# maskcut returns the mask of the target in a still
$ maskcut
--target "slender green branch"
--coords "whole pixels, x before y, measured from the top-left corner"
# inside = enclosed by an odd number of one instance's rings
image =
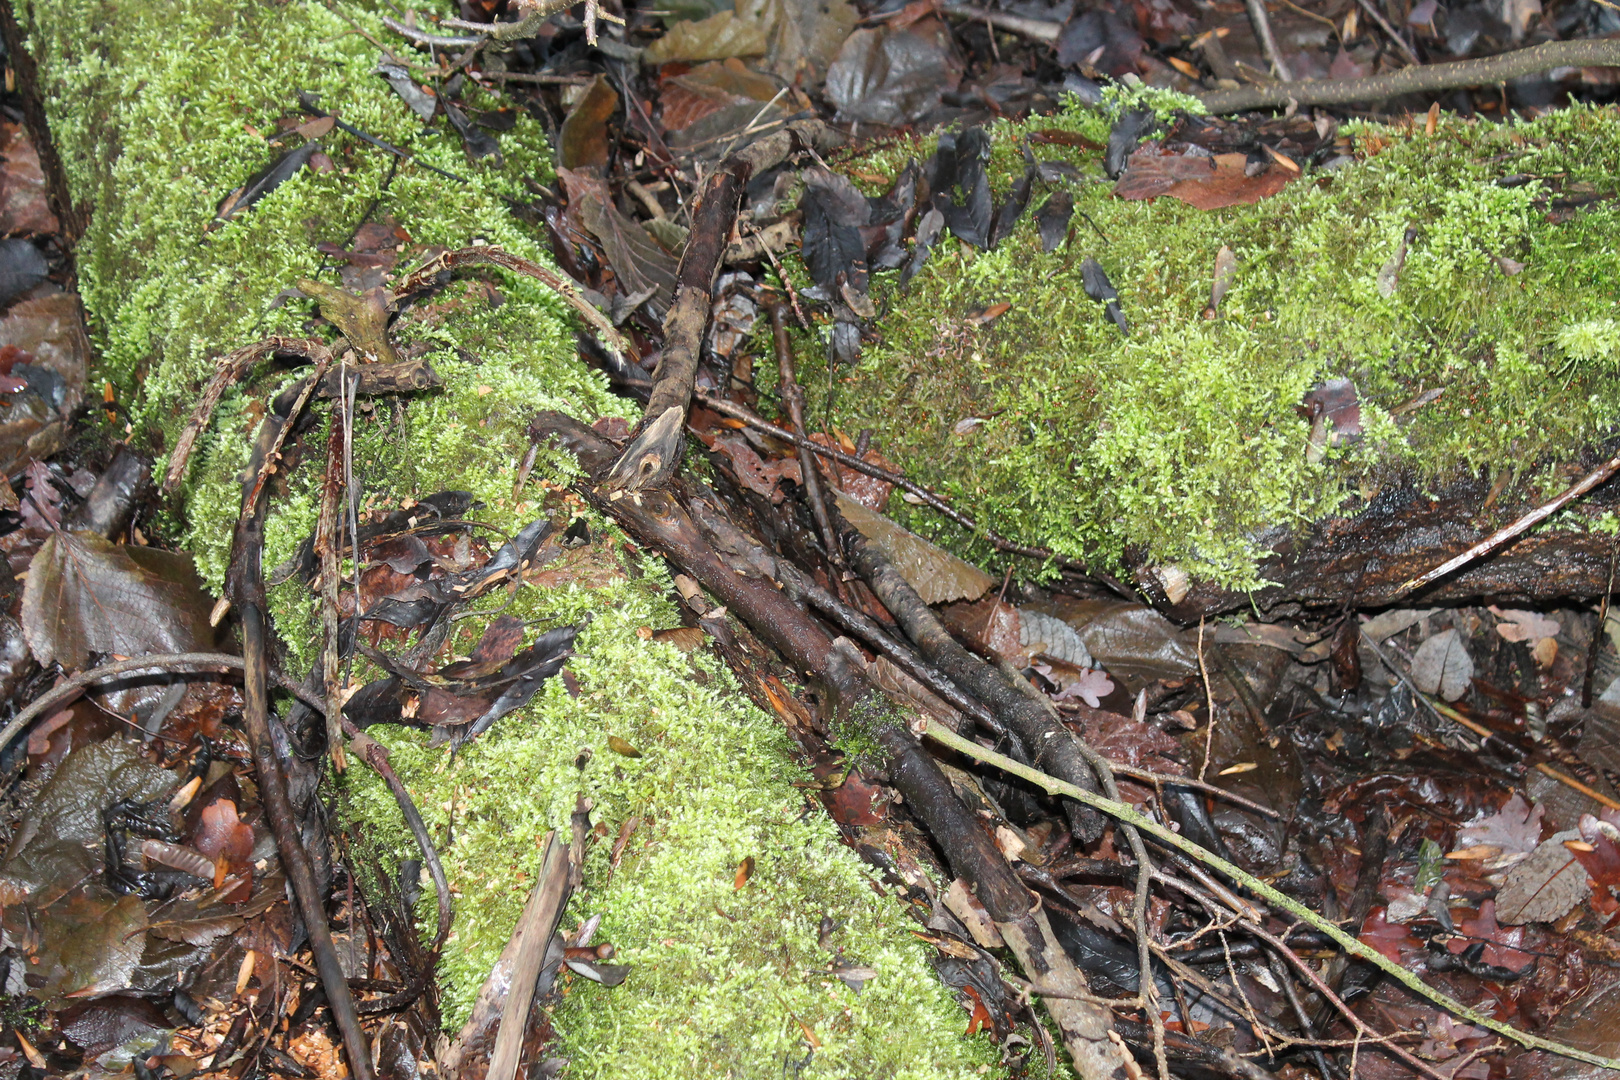
[[[1277,907],[1287,911],[1333,939],[1343,950],[1373,965],[1424,998],[1476,1026],[1484,1027],[1527,1048],[1545,1051],[1608,1069],[1620,1070],[1620,1060],[1608,1058],[1518,1030],[1512,1026],[1479,1013],[1435,989],[1311,909],[1250,874],[1158,824],[1127,805],[1089,792],[980,746],[931,719],[922,734],[968,756],[1034,783],[1051,793],[1076,799],[1144,832],[1226,876]]]

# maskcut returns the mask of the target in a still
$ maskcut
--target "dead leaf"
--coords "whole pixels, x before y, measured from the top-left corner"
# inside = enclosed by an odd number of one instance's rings
[[[1428,639],[1419,647],[1412,660],[1411,675],[1414,684],[1424,693],[1437,694],[1447,702],[1458,700],[1469,689],[1474,673],[1474,665],[1456,628],[1450,628]]]
[[[1561,624],[1555,619],[1536,612],[1513,609],[1502,609],[1492,606],[1488,609],[1502,621],[1495,628],[1496,633],[1505,640],[1514,643],[1529,641],[1534,642],[1547,638],[1554,638],[1562,629]]]
[[[1578,830],[1568,830],[1555,834],[1509,871],[1496,897],[1496,915],[1499,922],[1508,925],[1554,921],[1566,915],[1591,893],[1586,871],[1573,852],[1564,846],[1565,841],[1581,839]]]
[[[683,652],[692,652],[701,647],[706,636],[701,628],[681,626],[654,631],[653,640],[660,641],[667,641]]]
[[[1247,156],[1238,152],[1212,156],[1168,153],[1151,141],[1133,153],[1114,190],[1115,196],[1126,200],[1144,200],[1168,195],[1203,210],[1255,203],[1279,192],[1299,173],[1271,163],[1251,176],[1247,174]]]
[[[986,573],[862,505],[840,491],[834,491],[839,511],[849,523],[875,544],[925,602],[930,605],[980,597],[996,583]]]
[[[638,758],[642,756],[641,752],[629,742],[615,735],[608,735],[607,742],[609,748],[616,753],[631,758]]]
[[[619,97],[606,75],[598,75],[572,108],[562,125],[559,140],[559,153],[562,166],[570,170],[584,167],[607,168],[609,157],[608,122],[618,109]]]
[[[46,540],[31,563],[22,606],[22,623],[31,650],[42,665],[58,663],[71,670],[86,670],[94,656],[117,655],[127,657],[194,650],[214,640],[207,618],[213,602],[203,591],[189,556],[150,548],[114,544],[94,534],[59,531]]]
[[[721,60],[732,57],[761,56],[767,52],[766,27],[759,21],[742,17],[734,10],[724,10],[703,19],[676,22],[662,37],[647,47],[643,60],[649,64],[662,64],[677,61],[695,62]]]
[[[734,877],[734,889],[739,890],[744,887],[752,876],[755,866],[755,859],[751,855],[744,858],[738,867]]]

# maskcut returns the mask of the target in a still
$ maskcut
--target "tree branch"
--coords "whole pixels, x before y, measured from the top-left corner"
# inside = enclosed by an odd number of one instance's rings
[[[1202,96],[1203,103],[1212,114],[1285,106],[1292,102],[1300,106],[1344,104],[1385,99],[1404,94],[1432,92],[1499,83],[1561,67],[1620,66],[1620,39],[1596,39],[1588,40],[1551,42],[1482,59],[1409,67],[1396,72],[1353,79],[1315,80],[1214,92]]]

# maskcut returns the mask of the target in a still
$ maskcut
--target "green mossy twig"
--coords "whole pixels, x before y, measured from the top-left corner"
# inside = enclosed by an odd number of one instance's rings
[[[1063,795],[1083,802],[1150,835],[1224,875],[1327,935],[1347,952],[1375,966],[1422,997],[1474,1025],[1484,1027],[1527,1048],[1541,1050],[1608,1069],[1620,1070],[1620,1060],[1609,1058],[1522,1031],[1468,1007],[1432,987],[1330,921],[1256,877],[1161,826],[1126,804],[1107,799],[1033,769],[962,737],[936,721],[930,720],[922,735],[963,754],[1041,786],[1050,793]]]

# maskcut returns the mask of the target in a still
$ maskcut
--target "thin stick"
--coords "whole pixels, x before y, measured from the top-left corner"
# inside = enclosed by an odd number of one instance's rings
[[[1369,0],[1356,0],[1359,4],[1385,33],[1395,42],[1411,63],[1416,64],[1422,64],[1414,50],[1398,32],[1385,18]]]
[[[1201,780],[1207,775],[1211,755],[1213,735],[1216,723],[1216,716],[1211,687],[1204,656],[1203,646],[1205,619],[1201,616],[1199,626],[1197,645],[1197,657],[1200,674],[1205,690],[1208,715],[1202,762],[1197,778]]]
[[[766,420],[747,408],[715,395],[698,391],[693,395],[707,408],[742,421],[758,430],[896,486],[915,495],[925,503],[954,522],[982,537],[1000,550],[1033,558],[1049,560],[1084,571],[1084,566],[1056,554],[1050,549],[1019,544],[980,526],[972,519],[951,507],[939,495],[899,474],[872,464],[852,455],[815,443]]]
[[[604,346],[617,354],[616,358],[624,364],[626,357],[635,358],[637,354],[629,342],[607,317],[585,299],[574,281],[545,267],[495,247],[468,247],[444,253],[412,272],[393,292],[393,301],[436,288],[435,280],[441,272],[478,264],[491,264],[540,281],[565,301],[601,336]]]
[[[1256,877],[1151,820],[1124,803],[1108,799],[1040,772],[955,734],[939,722],[930,719],[922,734],[963,754],[1034,783],[1053,794],[1063,795],[1091,806],[1154,837],[1158,841],[1210,867],[1274,905],[1293,914],[1333,940],[1347,952],[1371,964],[1426,999],[1474,1025],[1487,1028],[1527,1048],[1541,1050],[1604,1068],[1620,1070],[1620,1060],[1609,1058],[1522,1031],[1461,1004],[1414,975],[1319,914]],[[1275,948],[1286,949],[1273,935],[1263,936]]]
[[[1495,550],[1559,511],[1569,503],[1593,490],[1620,472],[1620,455],[1617,455],[1553,499],[1529,512],[1507,526],[1498,530],[1465,551],[1434,568],[1402,584],[1391,597],[1391,601],[1426,586],[1460,568]],[[1620,64],[1620,41],[1616,41],[1615,63]]]
[[[1343,104],[1384,99],[1405,94],[1431,92],[1495,84],[1561,67],[1620,66],[1620,39],[1593,39],[1551,42],[1483,59],[1440,64],[1416,65],[1391,73],[1352,79],[1314,80],[1213,92],[1200,97],[1208,111],[1215,114],[1285,106],[1291,101],[1300,106]]]
[[[223,667],[233,670],[243,670],[243,658],[221,653],[187,652],[157,654],[111,662],[70,677],[37,699],[23,710],[0,731],[0,751],[42,714],[76,697],[85,688],[105,679],[129,672],[155,668],[186,667]]]
[[[1062,34],[1063,24],[1059,22],[1029,18],[1007,12],[995,11],[958,3],[950,3],[943,6],[942,10],[949,15],[982,22],[992,26],[1049,44],[1055,43]]]
[[[1282,58],[1271,28],[1264,0],[1245,0],[1245,5],[1251,25],[1262,48],[1263,55],[1271,66],[1276,77],[1283,83],[1289,83],[1293,81],[1291,74]]]
[[[779,392],[795,433],[801,437],[808,437],[803,414],[804,392],[796,379],[793,351],[786,324],[785,306],[778,302],[770,305],[769,314],[773,335],[774,350],[779,370]],[[827,508],[816,461],[810,450],[800,444],[798,452],[803,491],[824,544],[828,558],[836,568],[845,569],[847,565]]]

